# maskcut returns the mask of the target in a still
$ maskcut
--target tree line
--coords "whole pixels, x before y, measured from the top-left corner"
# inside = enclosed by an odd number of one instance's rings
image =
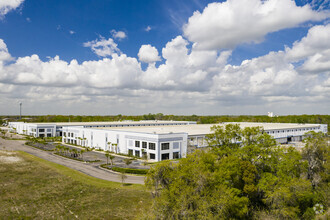
[[[188,121],[195,121],[200,124],[207,124],[225,122],[251,122],[294,123],[309,123],[326,124],[330,125],[330,115],[289,115],[285,116],[269,117],[265,115],[241,115],[237,116],[229,115],[208,116],[188,115],[165,115],[161,113],[154,114],[148,113],[150,114],[132,116],[130,115],[116,115],[102,116],[98,115],[94,116],[80,115],[52,115],[30,116],[26,116],[22,117],[22,121],[31,122],[80,122],[103,121],[115,121],[130,120],[134,121],[145,120],[165,120]],[[9,121],[13,121],[18,120],[19,116],[0,116],[0,120],[5,121],[6,118]]]

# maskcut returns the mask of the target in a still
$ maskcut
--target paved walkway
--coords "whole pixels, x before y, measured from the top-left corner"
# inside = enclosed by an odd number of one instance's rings
[[[99,167],[100,163],[85,163],[74,160],[69,159],[56,155],[52,154],[52,152],[43,151],[29,146],[25,145],[25,141],[11,140],[5,140],[0,137],[0,149],[11,150],[17,151],[18,150],[25,152],[46,160],[74,169],[90,176],[105,180],[116,182],[121,182],[120,175]],[[127,175],[126,174],[127,178],[124,183],[140,184],[144,184],[144,176],[137,176]]]

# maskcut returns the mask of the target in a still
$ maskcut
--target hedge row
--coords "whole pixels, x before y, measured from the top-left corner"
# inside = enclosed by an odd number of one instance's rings
[[[128,168],[114,167],[110,168],[105,164],[103,165],[101,165],[101,167],[106,168],[112,170],[116,172],[124,173],[137,174],[141,174],[143,175],[147,174],[149,170],[147,169],[136,169]]]
[[[96,160],[90,161],[84,160],[77,158],[72,157],[64,155],[61,154],[56,152],[57,153],[53,153],[59,156],[74,160],[75,160],[88,163],[100,162],[100,160]]]

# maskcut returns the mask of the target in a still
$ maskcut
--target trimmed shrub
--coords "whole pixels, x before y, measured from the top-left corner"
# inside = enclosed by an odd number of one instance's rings
[[[139,169],[127,168],[117,167],[113,167],[109,168],[108,165],[104,164],[102,165],[101,166],[101,167],[112,170],[116,172],[124,173],[135,174],[139,174],[144,175],[148,173],[149,169]]]

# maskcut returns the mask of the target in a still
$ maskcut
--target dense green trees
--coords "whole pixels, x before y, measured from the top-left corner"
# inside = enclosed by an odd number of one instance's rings
[[[329,191],[329,148],[326,137],[320,134],[312,133],[302,154],[292,147],[286,148],[276,145],[275,141],[267,134],[262,132],[261,128],[247,128],[243,130],[234,125],[228,125],[224,128],[220,127],[213,127],[214,134],[209,135],[209,151],[197,151],[176,163],[170,162],[158,164],[149,171],[146,180],[146,185],[152,190],[154,198],[152,211],[147,218],[164,219],[297,219],[312,219],[315,215],[313,208],[317,204],[322,204],[325,210],[329,207],[328,201]],[[236,140],[242,144],[237,145]]]

